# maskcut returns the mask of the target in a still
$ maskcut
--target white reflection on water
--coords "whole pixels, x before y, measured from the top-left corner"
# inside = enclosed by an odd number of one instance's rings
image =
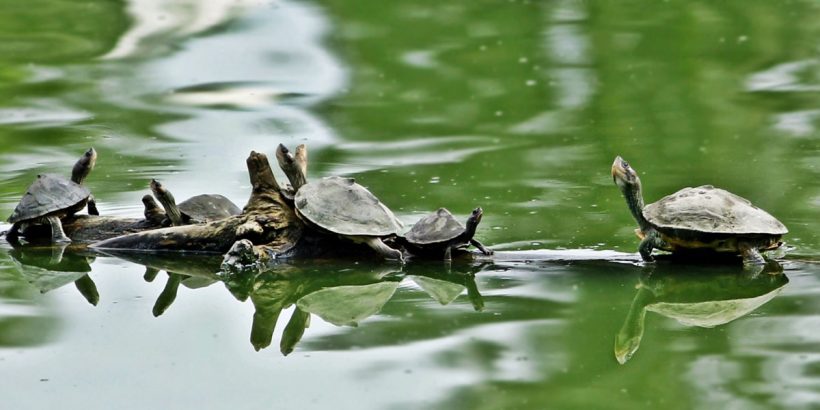
[[[210,0],[206,1],[194,0],[129,0],[127,6],[127,11],[133,21],[132,26],[125,34],[120,37],[115,47],[102,58],[109,59],[132,57],[138,53],[145,42],[153,38],[166,37],[170,34],[184,36],[202,32],[226,21],[230,15],[235,14],[239,9],[264,3],[257,0]]]
[[[773,127],[777,130],[795,137],[811,137],[816,131],[816,124],[820,118],[820,110],[802,110],[800,111],[788,112],[775,115]]]
[[[745,87],[748,92],[815,92],[820,91],[820,84],[816,84],[806,83],[805,78],[816,78],[817,74],[820,69],[820,60],[812,59],[782,63],[766,70],[751,74],[746,81]]]
[[[337,139],[332,130],[310,111],[310,107],[338,93],[346,83],[346,71],[321,43],[329,25],[319,9],[306,3],[245,1],[189,2],[135,1],[129,6],[136,23],[104,61],[79,76],[100,75],[95,71],[102,70],[104,79],[99,85],[100,97],[110,105],[122,110],[160,112],[168,114],[168,121],[152,124],[151,130],[161,141],[150,143],[146,135],[129,136],[132,130],[117,129],[106,143],[109,149],[160,159],[171,167],[133,171],[162,180],[180,198],[217,190],[238,203],[243,203],[249,194],[244,160],[252,149],[271,155],[280,142],[290,146],[310,139],[312,149],[319,149]],[[138,210],[139,198],[146,190],[121,193],[118,201],[132,204]],[[227,28],[214,33],[202,32],[217,26]],[[157,46],[157,37],[174,46]],[[132,60],[132,56],[141,56],[143,60]],[[157,16],[167,16],[157,23]]]

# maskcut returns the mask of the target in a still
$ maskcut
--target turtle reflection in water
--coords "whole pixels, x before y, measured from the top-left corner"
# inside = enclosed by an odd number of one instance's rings
[[[96,306],[99,301],[99,293],[95,283],[88,274],[92,271],[91,264],[96,258],[75,249],[67,248],[66,243],[61,246],[45,246],[27,245],[15,246],[9,253],[23,278],[43,294],[71,283],[73,283],[82,296],[91,304]]]
[[[775,262],[769,262],[765,267],[764,274],[747,275],[734,271],[726,271],[727,267],[715,268],[704,267],[697,272],[655,272],[641,279],[637,286],[637,291],[625,321],[616,337],[614,352],[619,363],[623,364],[630,359],[639,348],[644,332],[644,323],[646,312],[651,311],[667,317],[675,319],[683,325],[710,328],[733,321],[751,312],[775,297],[788,282],[788,278],[782,272],[782,267]],[[713,272],[719,268],[723,271]]]
[[[679,252],[698,249],[742,254],[745,265],[763,265],[765,261],[759,252],[778,248],[782,244],[779,239],[789,231],[780,221],[743,198],[724,190],[707,185],[694,188],[685,188],[654,203],[644,206],[641,190],[641,182],[635,170],[622,157],[616,157],[611,168],[613,180],[623,193],[629,208],[640,228],[635,231],[642,240],[639,246],[639,251],[643,260],[650,262],[654,260],[651,254],[655,248],[672,252]]]

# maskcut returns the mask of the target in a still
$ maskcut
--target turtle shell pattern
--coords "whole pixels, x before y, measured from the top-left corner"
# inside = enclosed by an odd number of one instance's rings
[[[446,242],[455,238],[464,232],[466,228],[445,208],[440,208],[437,211],[426,216],[414,225],[412,229],[405,235],[406,240],[413,244],[422,245]]]
[[[748,200],[724,190],[707,185],[694,188],[687,187],[656,202],[648,205],[643,210],[643,215],[652,224],[661,229],[675,229],[717,234],[744,235],[750,234],[779,235],[785,234],[789,231],[782,223],[765,211],[751,204]]]
[[[353,179],[333,176],[310,182],[299,189],[294,199],[295,205],[301,216],[319,227],[341,235],[353,235],[384,236],[396,233],[401,225],[392,212],[364,187],[356,183]]]
[[[42,174],[28,187],[26,192],[8,220],[11,223],[27,220],[44,216],[60,211],[68,210],[76,206],[81,206],[90,195],[90,189],[58,175],[48,174]]]

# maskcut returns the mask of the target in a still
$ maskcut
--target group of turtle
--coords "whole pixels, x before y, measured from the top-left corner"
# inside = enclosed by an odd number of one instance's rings
[[[487,256],[493,252],[473,238],[483,215],[481,207],[474,209],[464,226],[444,207],[418,221],[407,233],[401,234],[403,225],[385,205],[367,189],[350,178],[332,176],[309,182],[305,178],[307,153],[305,145],[298,146],[295,157],[281,144],[276,152],[284,168],[293,163],[301,172],[287,173],[292,183],[281,192],[292,204],[297,215],[316,232],[341,237],[354,242],[366,244],[385,258],[403,260],[404,254],[400,248],[415,256],[442,256],[449,260],[455,251],[474,245]],[[13,225],[6,238],[11,241],[16,241],[34,226],[49,226],[51,231],[50,242],[63,243],[72,241],[63,231],[61,219],[71,216],[87,206],[89,215],[99,215],[91,191],[82,184],[96,164],[97,154],[92,147],[76,162],[70,179],[51,174],[38,175],[37,180],[31,184],[8,220]],[[242,210],[227,198],[216,194],[204,194],[195,196],[177,204],[173,195],[158,180],[152,180],[149,186],[154,196],[146,195],[142,198],[145,221],[158,227],[177,226],[213,221],[240,214]],[[382,240],[389,240],[394,247],[389,246]]]
[[[388,207],[363,186],[351,178],[332,176],[309,182],[306,177],[307,153],[305,145],[299,145],[294,156],[280,143],[276,156],[292,184],[281,192],[293,206],[297,216],[316,232],[336,236],[367,245],[386,258],[404,260],[404,250],[412,255],[451,258],[454,251],[473,245],[486,255],[493,253],[473,237],[484,213],[480,207],[473,210],[464,226],[447,209],[441,208],[417,222],[409,231],[402,233],[403,225]],[[707,185],[694,188],[685,188],[654,203],[644,206],[641,190],[641,183],[636,171],[622,157],[616,157],[611,169],[613,180],[623,193],[629,208],[638,225],[636,232],[640,239],[639,252],[644,261],[653,261],[652,250],[659,249],[674,253],[704,250],[741,254],[745,264],[758,265],[765,263],[759,252],[777,248],[782,245],[781,237],[789,231],[780,221],[743,198],[724,190]],[[15,241],[33,226],[50,226],[52,243],[71,242],[62,229],[61,219],[73,215],[87,206],[90,215],[99,215],[95,201],[89,189],[82,184],[96,163],[97,153],[92,147],[74,165],[70,179],[51,174],[40,174],[30,186],[8,220],[13,226],[7,234],[8,240]],[[160,226],[175,226],[212,221],[240,214],[242,210],[222,195],[199,195],[177,204],[172,194],[157,181],[151,180],[151,191],[162,206],[162,210],[150,195],[143,197],[146,220]]]
[[[442,257],[450,260],[454,252],[473,245],[485,255],[492,255],[492,251],[483,246],[474,236],[484,212],[480,207],[473,210],[464,226],[446,209],[442,208],[416,222],[410,230],[402,234],[403,224],[390,209],[366,188],[351,178],[332,176],[313,181],[306,181],[307,151],[305,145],[299,145],[294,156],[286,147],[280,144],[277,150],[277,159],[291,182],[291,188],[284,193],[286,197],[291,198],[297,215],[310,227],[317,231],[339,236],[354,242],[366,244],[387,259],[404,260],[404,253],[400,248],[415,256]],[[389,239],[395,248],[385,244],[384,239]],[[298,172],[288,172],[293,167]]]

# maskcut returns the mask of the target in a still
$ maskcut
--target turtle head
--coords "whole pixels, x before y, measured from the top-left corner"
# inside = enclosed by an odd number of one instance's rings
[[[92,146],[80,157],[73,167],[71,180],[77,184],[81,184],[95,166],[97,158],[97,152]]]
[[[636,187],[640,188],[640,179],[635,171],[628,162],[619,156],[617,156],[614,161],[611,168],[611,173],[614,181],[622,191],[626,189],[633,189]]]
[[[477,207],[472,211],[470,216],[467,220],[467,229],[471,231],[475,231],[483,216],[483,211],[481,207]]]
[[[611,171],[614,183],[618,186],[625,198],[631,213],[638,223],[642,230],[646,229],[649,225],[642,213],[644,205],[641,189],[641,182],[634,168],[632,168],[628,162],[619,156],[617,156],[612,164]]]

